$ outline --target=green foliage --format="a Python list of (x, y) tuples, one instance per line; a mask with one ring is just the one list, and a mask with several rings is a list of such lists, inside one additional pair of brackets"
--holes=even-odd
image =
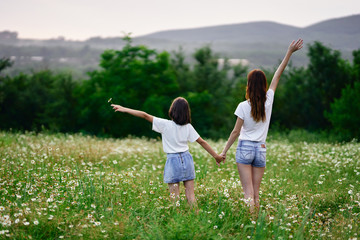
[(314, 131), (327, 129), (328, 130), (335, 126), (329, 122), (325, 115), (325, 113), (330, 111), (330, 104), (340, 97), (342, 89), (349, 84), (353, 84), (359, 76), (359, 66), (355, 64), (360, 62), (358, 51), (354, 51), (354, 62), (353, 67), (349, 62), (342, 59), (339, 51), (333, 50), (325, 46), (318, 42), (313, 43), (315, 44), (309, 46), (309, 50), (308, 54), (310, 62), (307, 68), (295, 68), (290, 65), (289, 70), (283, 73), (275, 98), (272, 120), (278, 126), (283, 129), (287, 129), (302, 128)]
[(66, 131), (70, 132), (75, 130), (76, 114), (73, 109), (76, 102), (73, 95), (75, 84), (69, 75), (54, 75), (49, 71), (42, 71), (30, 75), (21, 74), (13, 78), (7, 77), (0, 78), (0, 128), (5, 129), (35, 130), (48, 129), (55, 131)]
[(312, 111), (313, 120), (315, 120), (314, 127), (319, 128), (329, 125), (324, 116), (324, 111), (328, 111), (330, 108), (330, 103), (334, 101), (334, 99), (340, 97), (342, 88), (351, 83), (351, 68), (349, 63), (341, 58), (340, 52), (336, 50), (332, 50), (318, 42), (315, 42), (309, 49), (308, 55), (310, 58), (310, 63), (308, 67), (310, 81), (307, 90), (311, 91), (313, 100), (313, 104), (307, 103), (310, 111)]
[(8, 58), (1, 58), (0, 61), (0, 73), (5, 69), (12, 66), (13, 64), (13, 62)]
[(342, 94), (340, 98), (335, 100), (331, 105), (331, 112), (327, 112), (326, 116), (332, 124), (334, 131), (338, 133), (345, 140), (350, 140), (353, 138), (359, 139), (360, 135), (360, 127), (359, 129), (360, 121), (359, 117), (360, 115), (360, 81), (354, 83), (354, 86), (349, 85), (342, 90)]
[(100, 65), (102, 69), (90, 73), (90, 80), (84, 81), (79, 90), (80, 122), (80, 128), (90, 133), (104, 135), (120, 136), (135, 135), (147, 135), (151, 134), (150, 127), (144, 123), (142, 119), (136, 119), (130, 116), (122, 114), (114, 114), (107, 100), (112, 97), (114, 103), (145, 111), (153, 115), (161, 117), (165, 117), (173, 97), (177, 96), (178, 86), (170, 64), (170, 56), (167, 52), (158, 53), (143, 46), (133, 46), (128, 38), (128, 43), (121, 51), (109, 50), (105, 51), (101, 57)]
[[(21, 73), (13, 77), (6, 75), (0, 75), (0, 129), (37, 130), (48, 129), (53, 131), (70, 132), (77, 131), (104, 136), (124, 137), (128, 135), (143, 136), (157, 136), (151, 129), (150, 125), (142, 120), (126, 114), (113, 112), (107, 99), (112, 98), (114, 103), (145, 111), (155, 116), (168, 118), (167, 113), (172, 100), (176, 97), (183, 96), (189, 101), (192, 112), (193, 125), (201, 136), (215, 139), (226, 138), (233, 127), (235, 120), (234, 111), (239, 103), (245, 99), (248, 67), (240, 65), (232, 66), (226, 59), (221, 66), (218, 61), (219, 57), (208, 45), (196, 50), (193, 55), (194, 62), (191, 66), (185, 59), (185, 54), (182, 48), (172, 54), (161, 52), (142, 46), (133, 45), (129, 35), (123, 39), (126, 44), (121, 50), (106, 50), (101, 56), (99, 65), (100, 69), (88, 73), (90, 79), (77, 82), (69, 74), (56, 74), (49, 70), (27, 74)], [(355, 129), (358, 123), (357, 110), (357, 87), (355, 83), (360, 81), (360, 49), (353, 52), (353, 64), (341, 58), (340, 52), (316, 42), (308, 49), (309, 63), (308, 67), (294, 67), (290, 64), (282, 76), (276, 92), (270, 128), (281, 130), (301, 129), (318, 132), (330, 132), (334, 129), (342, 139), (358, 138), (358, 133)], [(0, 71), (13, 65), (9, 59), (3, 58), (0, 62)], [(264, 69), (269, 84), (275, 70)], [(85, 55), (87, 50), (83, 49)]]

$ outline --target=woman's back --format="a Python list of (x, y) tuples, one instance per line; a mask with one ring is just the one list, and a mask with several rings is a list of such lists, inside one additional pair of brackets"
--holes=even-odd
[(243, 120), (244, 120), (241, 130), (239, 138), (241, 140), (248, 140), (252, 141), (265, 142), (267, 136), (271, 115), (272, 111), (272, 107), (274, 99), (274, 91), (271, 89), (269, 89), (266, 94), (265, 111), (265, 121), (261, 121), (256, 122), (251, 114), (251, 105), (248, 100), (241, 102), (236, 109), (234, 114)]

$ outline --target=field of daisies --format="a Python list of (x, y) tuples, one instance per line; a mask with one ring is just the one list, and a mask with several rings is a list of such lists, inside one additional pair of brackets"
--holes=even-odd
[[(229, 151), (226, 163), (218, 167), (209, 154), (196, 143), (190, 144), (190, 151), (193, 155), (196, 169), (195, 192), (198, 208), (190, 208), (187, 204), (182, 184), (180, 199), (174, 199), (169, 195), (167, 187), (162, 178), (166, 156), (163, 152), (160, 140), (142, 138), (106, 139), (80, 135), (20, 133), (0, 132), (0, 239), (360, 239), (360, 144), (355, 142), (343, 143), (316, 143), (270, 138), (267, 144), (267, 166), (261, 188), (261, 206), (258, 214), (251, 214), (243, 200), (243, 196), (234, 158), (235, 145)], [(219, 153), (226, 143), (222, 141), (208, 141)]]

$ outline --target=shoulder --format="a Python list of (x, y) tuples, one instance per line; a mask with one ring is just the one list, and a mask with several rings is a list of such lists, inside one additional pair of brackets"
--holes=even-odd
[(246, 100), (241, 102), (240, 102), (237, 107), (237, 109), (249, 107), (251, 107), (250, 103)]
[(165, 127), (166, 126), (172, 125), (171, 124), (173, 121), (170, 120), (157, 117), (153, 117), (153, 125)]
[(155, 117), (154, 115), (154, 121), (159, 122), (168, 123), (173, 121), (166, 119), (158, 117)]
[(234, 113), (237, 116), (242, 119), (244, 119), (247, 111), (248, 112), (249, 112), (251, 108), (251, 106), (247, 100), (246, 101), (240, 102), (237, 107)]

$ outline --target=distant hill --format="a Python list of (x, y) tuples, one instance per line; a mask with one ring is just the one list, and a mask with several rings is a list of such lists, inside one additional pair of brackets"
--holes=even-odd
[(320, 32), (334, 34), (339, 34), (356, 35), (360, 34), (360, 14), (356, 15), (354, 15), (346, 17), (333, 19), (314, 24), (309, 26), (305, 28), (307, 32), (308, 31), (315, 32)]
[(249, 43), (256, 41), (259, 42), (272, 41), (287, 36), (295, 35), (299, 30), (299, 28), (272, 22), (253, 22), (251, 23), (235, 24), (191, 29), (177, 30), (163, 31), (143, 36), (144, 38), (163, 39), (175, 41), (198, 42), (204, 42), (225, 41), (234, 42), (239, 41)]
[[(160, 51), (165, 50), (171, 52), (181, 47), (187, 56), (188, 62), (192, 60), (191, 54), (198, 48), (208, 45), (221, 57), (240, 59), (246, 59), (252, 67), (273, 67), (283, 56), (290, 41), (300, 37), (304, 39), (305, 44), (310, 44), (315, 41), (319, 41), (333, 49), (341, 50), (343, 58), (351, 59), (353, 50), (360, 48), (360, 14), (340, 18), (332, 19), (313, 24), (307, 27), (301, 28), (274, 22), (264, 21), (186, 29), (162, 31), (134, 38), (134, 44), (141, 44)], [(16, 32), (5, 31), (0, 33), (0, 57), (11, 55), (15, 62), (16, 73), (23, 69), (33, 69), (40, 65), (43, 67), (72, 69), (77, 69), (79, 75), (97, 67), (100, 53), (105, 49), (121, 49), (125, 44), (121, 37), (105, 38), (93, 37), (85, 41), (73, 41), (62, 38), (45, 40), (27, 39), (19, 39)], [(307, 55), (306, 45), (305, 49), (294, 56), (293, 61), (295, 65), (306, 65), (308, 60)], [(39, 57), (43, 57), (44, 61), (37, 62)]]
[(205, 43), (224, 42), (243, 44), (256, 43), (266, 43), (270, 44), (277, 43), (288, 43), (290, 39), (295, 39), (299, 37), (303, 38), (307, 43), (315, 41), (320, 41), (333, 46), (338, 49), (356, 49), (360, 47), (360, 14), (341, 18), (332, 19), (311, 25), (304, 28), (300, 28), (273, 22), (255, 22), (236, 24), (208, 27), (190, 29), (163, 31), (150, 34), (141, 37), (147, 39), (152, 39), (188, 42), (201, 42)]

